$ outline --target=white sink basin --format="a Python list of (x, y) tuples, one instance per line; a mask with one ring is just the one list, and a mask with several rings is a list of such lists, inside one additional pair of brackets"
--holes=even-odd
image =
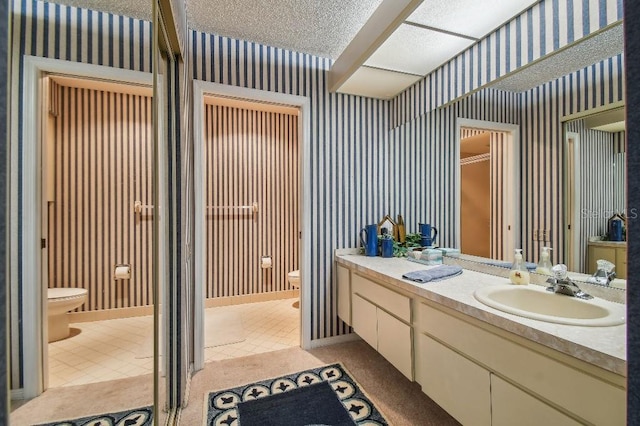
[(474, 296), (477, 300), (486, 305), (505, 312), (532, 319), (555, 323), (584, 326), (613, 326), (625, 323), (626, 306), (598, 298), (584, 300), (569, 296), (547, 292), (544, 287), (535, 285), (518, 285), (506, 284), (484, 287), (475, 291)]

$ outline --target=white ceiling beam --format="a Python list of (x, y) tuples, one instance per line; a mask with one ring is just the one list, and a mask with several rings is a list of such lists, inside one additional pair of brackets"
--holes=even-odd
[(404, 21), (424, 0), (384, 0), (380, 5), (335, 62), (329, 73), (329, 91), (335, 92), (359, 69), (364, 63)]

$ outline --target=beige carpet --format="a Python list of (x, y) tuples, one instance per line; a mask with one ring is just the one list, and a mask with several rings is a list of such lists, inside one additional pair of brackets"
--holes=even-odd
[[(203, 425), (204, 397), (210, 391), (232, 387), (336, 362), (341, 362), (391, 424), (401, 426), (428, 425), (439, 426), (459, 424), (441, 408), (421, 392), (419, 385), (408, 380), (375, 351), (361, 340), (307, 351), (297, 348), (293, 348), (245, 357), (207, 363), (204, 369), (195, 374), (191, 383), (188, 405), (182, 411), (179, 425)], [(103, 383), (52, 389), (11, 412), (11, 425), (28, 425), (56, 420), (82, 417), (86, 415), (115, 411), (152, 404), (153, 393), (152, 375)]]
[[(128, 409), (153, 405), (153, 375), (149, 375), (85, 385), (52, 388), (46, 391), (40, 396), (25, 403), (11, 412), (10, 419), (11, 426), (24, 426), (83, 417), (98, 414), (122, 411)], [(166, 415), (160, 413), (160, 423)]]
[(204, 418), (204, 395), (213, 390), (220, 390), (254, 382), (336, 362), (341, 362), (376, 406), (388, 420), (391, 425), (423, 426), (438, 426), (456, 425), (460, 424), (435, 403), (423, 394), (418, 384), (409, 381), (374, 350), (362, 341), (357, 341), (305, 351), (299, 348), (294, 348), (240, 358), (212, 362), (206, 364), (204, 369), (196, 374), (192, 379), (188, 406), (183, 409), (180, 416), (180, 425), (202, 425)]
[[(205, 309), (205, 348), (215, 347), (238, 343), (246, 340), (246, 333), (242, 324), (242, 319), (240, 313), (214, 309)], [(153, 357), (153, 335), (150, 335), (139, 348), (136, 358), (149, 358)]]

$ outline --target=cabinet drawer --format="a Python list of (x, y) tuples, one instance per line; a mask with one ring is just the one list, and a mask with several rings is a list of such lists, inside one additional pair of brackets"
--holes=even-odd
[(376, 306), (355, 294), (352, 295), (352, 326), (355, 332), (365, 341), (375, 349), (377, 350), (377, 310)]
[(491, 425), (490, 373), (486, 370), (459, 354), (427, 336), (420, 334), (417, 341), (420, 346), (421, 359), (416, 359), (416, 363), (422, 363), (421, 376), (416, 375), (416, 380), (422, 387), (423, 392), (455, 418), (464, 425)]
[(352, 279), (352, 293), (357, 294), (406, 322), (411, 324), (410, 298), (395, 292), (353, 272), (351, 279)]
[(543, 425), (566, 426), (575, 426), (580, 425), (580, 423), (507, 382), (492, 373), (491, 381), (492, 426), (536, 426)]
[(382, 310), (378, 308), (377, 312), (378, 330), (378, 352), (393, 365), (410, 380), (413, 380), (412, 370), (412, 336), (411, 327)]
[(419, 325), (421, 330), (463, 353), (470, 358), (527, 389), (593, 424), (622, 425), (626, 423), (626, 393), (624, 389), (582, 371), (573, 366), (550, 357), (528, 347), (524, 346), (427, 305), (422, 302), (419, 307)]

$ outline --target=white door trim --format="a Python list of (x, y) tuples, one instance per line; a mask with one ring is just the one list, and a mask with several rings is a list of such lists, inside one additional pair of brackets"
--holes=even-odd
[(507, 209), (509, 214), (508, 223), (512, 225), (512, 230), (504, 233), (507, 236), (511, 234), (514, 238), (507, 243), (504, 247), (521, 247), (520, 212), (520, 126), (518, 125), (496, 122), (463, 118), (458, 117), (456, 120), (456, 152), (458, 156), (458, 160), (456, 163), (456, 185), (458, 189), (456, 196), (456, 213), (455, 217), (457, 229), (456, 243), (456, 247), (460, 247), (461, 243), (461, 234), (460, 236), (461, 222), (460, 212), (461, 200), (460, 186), (461, 182), (461, 171), (459, 159), (460, 147), (460, 138), (461, 128), (466, 127), (479, 129), (500, 131), (510, 133), (510, 140), (513, 146), (511, 163), (513, 166), (510, 171), (512, 178), (510, 183), (512, 196), (512, 208)]
[[(22, 99), (22, 150), (23, 154), (22, 185), (22, 204), (11, 202), (10, 229), (11, 246), (19, 249), (11, 251), (11, 290), (13, 294), (18, 294), (20, 283), (18, 282), (19, 254), (22, 254), (22, 267), (20, 271), (22, 275), (22, 330), (23, 348), (22, 352), (23, 396), (27, 399), (35, 397), (44, 392), (44, 377), (43, 360), (46, 349), (43, 339), (43, 330), (46, 319), (43, 314), (43, 304), (46, 300), (45, 288), (41, 284), (41, 218), (42, 210), (41, 149), (39, 92), (40, 80), (44, 74), (49, 73), (114, 81), (146, 86), (152, 86), (152, 74), (103, 66), (25, 55), (23, 62), (23, 75), (13, 75), (13, 105), (19, 105)], [(18, 120), (15, 116), (11, 121), (11, 163), (16, 166), (19, 161)], [(11, 199), (17, 201), (19, 192), (17, 166), (12, 171)], [(19, 247), (18, 222), (20, 215), (22, 219), (22, 245)], [(12, 298), (12, 312), (18, 312), (20, 302)], [(23, 92), (19, 94), (18, 85), (19, 80), (23, 79)]]
[[(309, 283), (311, 275), (310, 266), (310, 234), (311, 230), (310, 199), (311, 183), (307, 166), (310, 160), (310, 102), (308, 97), (297, 96), (195, 80), (193, 84), (194, 159), (195, 223), (195, 293), (194, 322), (194, 372), (204, 368), (204, 317), (206, 264), (205, 259), (205, 238), (206, 231), (205, 216), (205, 176), (204, 131), (205, 118), (204, 95), (224, 96), (242, 100), (262, 102), (296, 107), (300, 109), (299, 122), (299, 168), (302, 172), (301, 176), (300, 197), (302, 201), (302, 209), (299, 213), (302, 226), (300, 275), (302, 283)], [(301, 285), (300, 290), (301, 347), (306, 350), (311, 347), (311, 324), (310, 319), (311, 293), (309, 286)]]
[(580, 206), (581, 204), (580, 191), (576, 189), (576, 185), (570, 183), (580, 182), (581, 169), (580, 164), (580, 135), (575, 132), (566, 131), (566, 126), (563, 126), (565, 135), (565, 150), (567, 161), (567, 165), (564, 179), (565, 195), (565, 210), (566, 214), (565, 221), (571, 227), (566, 227), (565, 249), (567, 254), (567, 262), (569, 270), (578, 271), (580, 263), (580, 258), (583, 254), (578, 249), (580, 248), (581, 216)]

